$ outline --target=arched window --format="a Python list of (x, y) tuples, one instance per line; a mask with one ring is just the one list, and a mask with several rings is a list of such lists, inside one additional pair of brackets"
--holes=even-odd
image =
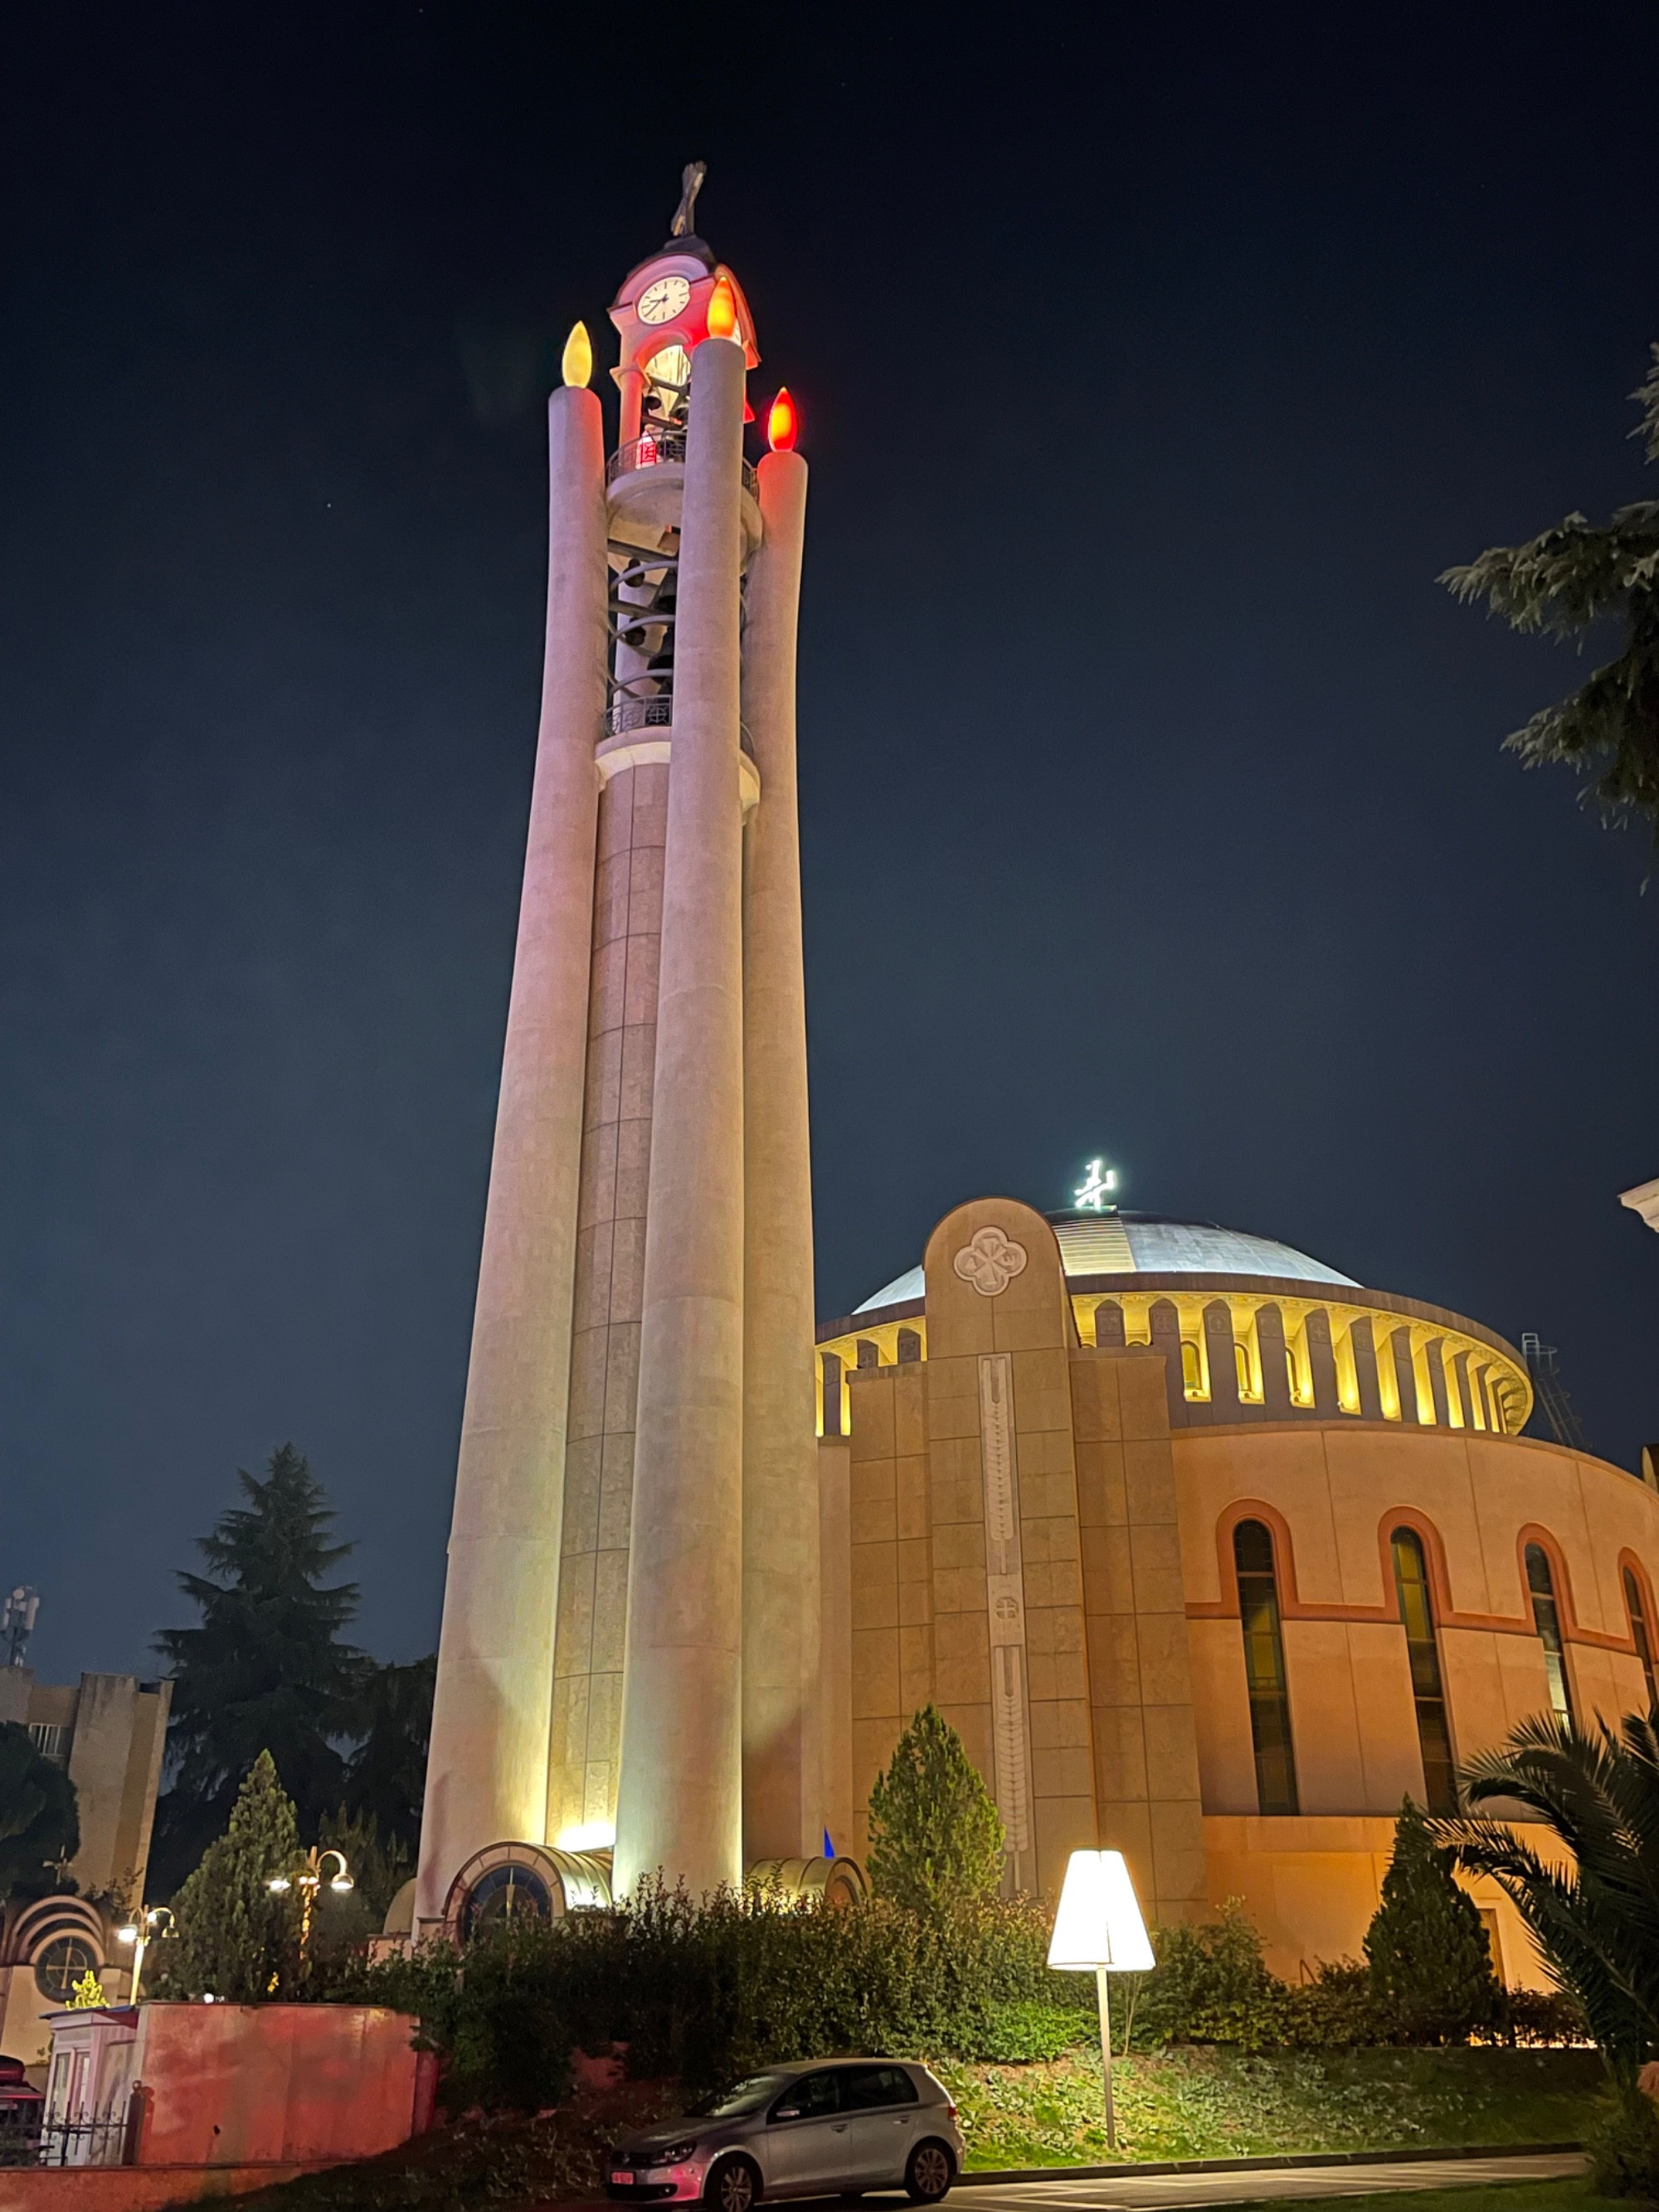
[(1405, 1632), (1424, 1775), (1427, 1811), (1437, 1815), (1450, 1815), (1457, 1810), (1455, 1770), (1435, 1630), (1431, 1589), (1422, 1540), (1415, 1530), (1405, 1526), (1394, 1530), (1390, 1540), (1400, 1614)]
[(1233, 1538), (1260, 1814), (1295, 1814), (1299, 1810), (1272, 1533), (1261, 1521), (1245, 1520), (1237, 1525)]
[(1235, 1340), (1234, 1346), (1237, 1390), (1240, 1400), (1250, 1399), (1255, 1390), (1249, 1351), (1247, 1346)]
[(1632, 1643), (1642, 1664), (1650, 1707), (1659, 1706), (1659, 1686), (1656, 1687), (1651, 1638), (1644, 1607), (1640, 1581), (1633, 1568), (1627, 1565), (1623, 1570), (1622, 1581)]
[(1182, 1339), (1181, 1348), (1183, 1387), (1186, 1396), (1194, 1397), (1200, 1395), (1203, 1389), (1201, 1362), (1198, 1346), (1191, 1339)]
[(1549, 1559), (1540, 1544), (1528, 1544), (1524, 1555), (1527, 1580), (1536, 1632), (1543, 1647), (1552, 1709), (1556, 1719), (1571, 1724), (1574, 1717), (1565, 1651)]

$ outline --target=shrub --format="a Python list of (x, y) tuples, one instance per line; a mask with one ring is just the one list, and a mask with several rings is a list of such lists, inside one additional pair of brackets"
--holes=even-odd
[(1005, 1834), (1001, 1820), (956, 1729), (930, 1704), (917, 1713), (897, 1742), (890, 1765), (878, 1778), (871, 1794), (868, 1863), (872, 1886), (878, 1895), (917, 1911), (935, 1911), (994, 1893), (1003, 1876)]
[(1568, 1991), (1516, 1988), (1502, 1990), (1500, 2008), (1496, 2020), (1478, 2032), (1480, 2040), (1528, 2046), (1583, 2044), (1591, 2040), (1589, 2021), (1577, 2000)]
[(1605, 2197), (1629, 2197), (1648, 2204), (1659, 2203), (1659, 2112), (1651, 2099), (1631, 2083), (1613, 2089), (1585, 2138), (1591, 2161), (1590, 2184), (1593, 2193)]
[(1397, 1819), (1393, 1856), (1382, 1884), (1381, 1902), (1364, 1940), (1376, 2009), (1395, 2041), (1431, 2045), (1467, 2040), (1472, 2029), (1495, 2022), (1502, 2009), (1502, 1992), (1492, 1970), (1487, 1936), (1476, 1906), (1453, 1879), (1453, 1852), (1436, 1846), (1426, 1818), (1407, 1796)]
[[(693, 2091), (720, 2084), (766, 2063), (845, 2051), (905, 2049), (963, 2058), (1051, 2056), (1086, 2033), (1094, 1993), (1088, 1978), (1048, 1972), (1046, 1916), (1030, 1902), (983, 1899), (920, 1915), (881, 1899), (838, 1911), (754, 1890), (697, 1903), (658, 1887), (607, 1912), (580, 1912), (514, 1936), (481, 1936), (460, 1958), (438, 1946), (374, 1968), (351, 1967), (331, 1980), (329, 1994), (395, 2006), (419, 2015), (423, 2039), (446, 2057), (446, 2101), (533, 2111), (556, 2093), (571, 2046), (597, 2051), (625, 2043), (630, 2073), (679, 2075)], [(517, 2046), (536, 2039), (547, 2055), (531, 2063)]]
[(1322, 1962), (1310, 1982), (1290, 1985), (1271, 1973), (1263, 1961), (1260, 1937), (1239, 1899), (1233, 1898), (1211, 1923), (1176, 1924), (1155, 1933), (1156, 1967), (1146, 1978), (1132, 2014), (1135, 2041), (1141, 2045), (1185, 2042), (1228, 2044), (1252, 2054), (1274, 2049), (1321, 2049), (1369, 2045), (1389, 2039), (1376, 2012), (1369, 1971), (1356, 1961)]
[(1159, 1931), (1155, 1939), (1156, 1966), (1147, 1977), (1137, 2002), (1135, 2027), (1149, 2042), (1220, 2042), (1256, 2051), (1284, 2042), (1284, 1985), (1269, 1973), (1262, 1960), (1260, 1937), (1239, 1899), (1231, 1898), (1211, 1923), (1180, 1923)]

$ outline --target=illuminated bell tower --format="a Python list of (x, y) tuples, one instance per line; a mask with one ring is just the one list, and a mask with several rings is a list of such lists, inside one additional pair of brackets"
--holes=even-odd
[(606, 464), (584, 343), (567, 349), (567, 386), (549, 402), (551, 483), (546, 661), (536, 778), (452, 1534), (416, 1910), (418, 1927), (455, 1917), (473, 1865), (500, 1845), (614, 1850), (618, 1889), (659, 1869), (696, 1893), (738, 1880), (748, 1862), (815, 1851), (822, 1813), (816, 1714), (818, 1582), (810, 1198), (794, 747), (795, 640), (806, 477), (786, 397), (771, 411), (772, 452), (755, 469), (743, 457), (747, 372), (760, 360), (742, 289), (690, 228), (698, 174), (693, 173), (670, 241), (625, 279), (610, 313), (621, 337), (619, 445)]

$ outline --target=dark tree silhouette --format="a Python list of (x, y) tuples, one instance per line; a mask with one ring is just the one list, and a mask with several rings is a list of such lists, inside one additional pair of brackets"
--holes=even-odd
[[(1566, 762), (1587, 780), (1582, 795), (1594, 799), (1607, 824), (1644, 822), (1659, 849), (1659, 500), (1621, 507), (1600, 528), (1576, 512), (1524, 545), (1490, 548), (1471, 563), (1446, 570), (1439, 579), (1462, 600), (1482, 600), (1517, 630), (1581, 641), (1601, 621), (1616, 621), (1623, 627), (1623, 649), (1566, 700), (1542, 709), (1504, 741), (1528, 766)], [(1639, 430), (1650, 460), (1659, 460), (1659, 345), (1653, 346), (1653, 371), (1634, 395), (1644, 410)]]
[(313, 1836), (322, 1813), (342, 1802), (345, 1768), (338, 1742), (352, 1735), (352, 1708), (366, 1662), (340, 1636), (357, 1608), (357, 1585), (322, 1579), (350, 1552), (350, 1545), (327, 1540), (334, 1515), (305, 1458), (291, 1443), (273, 1451), (264, 1479), (237, 1472), (246, 1503), (227, 1512), (198, 1546), (210, 1572), (179, 1575), (180, 1588), (202, 1609), (199, 1626), (164, 1631), (156, 1642), (175, 1679), (167, 1749), (172, 1785), (159, 1803), (150, 1888), (167, 1896), (227, 1826), (240, 1784), (266, 1750), (295, 1805), (301, 1833)]
[(40, 1754), (22, 1723), (0, 1723), (0, 1903), (15, 1893), (46, 1895), (53, 1885), (55, 1868), (76, 1856), (80, 1842), (76, 1793), (64, 1770)]
[(343, 1801), (359, 1819), (373, 1822), (386, 1844), (398, 1842), (412, 1851), (418, 1843), (435, 1680), (436, 1656), (433, 1654), (407, 1664), (368, 1665), (363, 1671), (350, 1710), (351, 1733), (360, 1739), (347, 1761)]

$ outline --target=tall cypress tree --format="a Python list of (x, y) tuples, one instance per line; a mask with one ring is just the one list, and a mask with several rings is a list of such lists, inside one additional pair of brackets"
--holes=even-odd
[(237, 1471), (246, 1503), (226, 1512), (199, 1545), (209, 1574), (180, 1573), (179, 1587), (202, 1610), (199, 1626), (164, 1631), (156, 1640), (175, 1680), (167, 1748), (173, 1784), (159, 1804), (152, 1888), (165, 1895), (190, 1871), (211, 1838), (225, 1829), (242, 1779), (267, 1750), (294, 1800), (302, 1832), (313, 1834), (324, 1811), (340, 1803), (344, 1769), (337, 1739), (351, 1732), (349, 1704), (362, 1675), (362, 1656), (340, 1638), (357, 1608), (357, 1585), (323, 1581), (352, 1547), (328, 1540), (333, 1513), (305, 1457), (289, 1443), (272, 1452), (264, 1479)]
[(896, 1746), (890, 1765), (878, 1778), (871, 1793), (868, 1861), (872, 1883), (878, 1893), (916, 1911), (929, 1912), (995, 1891), (1005, 1868), (1003, 1822), (957, 1731), (931, 1704), (916, 1713)]
[(1426, 1817), (1407, 1796), (1397, 1820), (1393, 1856), (1382, 1887), (1381, 1903), (1364, 1939), (1373, 1995), (1399, 2040), (1433, 2044), (1466, 2039), (1471, 2028), (1495, 2019), (1501, 2004), (1501, 1991), (1492, 1968), (1486, 1931), (1475, 1905), (1453, 1878), (1453, 1851), (1437, 1846)]
[(269, 1753), (259, 1753), (237, 1794), (226, 1832), (211, 1844), (174, 1899), (175, 1938), (157, 1944), (150, 1985), (159, 1994), (194, 1998), (210, 1991), (224, 2002), (254, 2003), (293, 1994), (300, 1980), (298, 1893), (272, 1893), (270, 1878), (290, 1873), (298, 1851), (295, 1807), (283, 1790)]

